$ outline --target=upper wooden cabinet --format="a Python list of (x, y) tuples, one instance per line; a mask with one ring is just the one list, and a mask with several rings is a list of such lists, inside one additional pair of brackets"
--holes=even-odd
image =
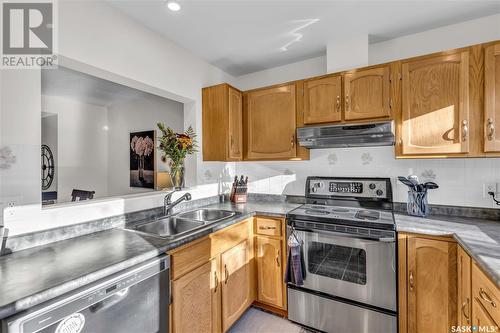
[(409, 333), (432, 332), (448, 332), (451, 326), (456, 324), (457, 313), (456, 308), (457, 293), (456, 276), (456, 243), (445, 241), (414, 237), (409, 237), (407, 252), (407, 286), (408, 304), (407, 315)]
[(245, 121), (246, 127), (245, 147), (246, 154), (245, 159), (251, 160), (268, 159), (289, 159), (297, 157), (296, 124), (296, 88), (295, 84), (288, 84), (286, 85), (262, 89), (249, 92), (246, 96)]
[(401, 133), (400, 142), (402, 154), (439, 154), (468, 153), (469, 147), (469, 51), (460, 51), (449, 54), (424, 57), (402, 62), (402, 102)]
[(390, 68), (388, 65), (380, 67), (350, 72), (344, 74), (344, 101), (345, 121), (353, 120), (372, 119), (376, 118), (389, 117), (391, 114), (390, 79)]
[(304, 83), (303, 91), (304, 99), (303, 116), (304, 114), (304, 124), (330, 123), (342, 121), (342, 79), (341, 74), (329, 77), (307, 80)]
[(485, 48), (485, 63), (484, 76), (485, 91), (484, 110), (485, 114), (484, 135), (484, 148), (485, 152), (500, 152), (500, 132), (496, 129), (500, 129), (500, 43), (492, 45)]
[(242, 95), (240, 91), (226, 84), (222, 84), (213, 87), (203, 88), (202, 95), (202, 123), (203, 133), (202, 147), (203, 159), (206, 161), (235, 161), (243, 159), (242, 130)]

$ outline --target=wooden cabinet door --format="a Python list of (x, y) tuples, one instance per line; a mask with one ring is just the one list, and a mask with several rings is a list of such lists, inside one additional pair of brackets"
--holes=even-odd
[(265, 237), (257, 237), (256, 249), (257, 265), (257, 270), (258, 274), (257, 279), (258, 290), (257, 297), (259, 301), (271, 305), (278, 307), (284, 307), (283, 303), (284, 299), (283, 294), (283, 280), (282, 257), (281, 252), (282, 246), (280, 239)]
[(342, 95), (342, 77), (339, 75), (318, 79), (309, 80), (304, 82), (304, 107), (303, 111), (304, 117), (304, 124), (312, 124), (337, 122), (342, 120), (342, 105), (341, 101)]
[(408, 256), (407, 260), (408, 270), (408, 332), (412, 333), (431, 332), (448, 332), (451, 325), (456, 325), (457, 280), (456, 261), (456, 244), (452, 242), (441, 241), (418, 238), (408, 238)]
[(243, 124), (242, 113), (242, 94), (237, 90), (229, 86), (229, 105), (228, 109), (229, 115), (228, 114), (229, 122), (229, 132), (228, 130), (229, 138), (228, 137), (229, 145), (229, 149), (228, 153), (229, 159), (234, 160), (242, 160), (242, 128)]
[(390, 69), (388, 65), (382, 67), (346, 73), (344, 77), (344, 115), (345, 120), (357, 120), (386, 117), (390, 116)]
[(485, 152), (500, 152), (500, 134), (498, 130), (500, 127), (500, 43), (486, 47), (485, 52), (485, 111), (484, 146)]
[(197, 332), (203, 333), (210, 332), (220, 332), (220, 292), (219, 273), (218, 269), (219, 263), (217, 257), (172, 282), (173, 308), (172, 330), (174, 333)]
[(469, 55), (468, 50), (454, 54), (439, 56), (418, 60), (403, 62), (402, 67), (402, 133), (401, 142), (403, 154), (432, 154), (465, 153), (469, 151), (469, 88), (468, 79)]
[(251, 281), (251, 272), (249, 260), (250, 254), (249, 241), (246, 240), (228, 250), (221, 255), (221, 264), (223, 274), (222, 291), (222, 324), (223, 332), (227, 331), (232, 325), (246, 310), (250, 306), (252, 302), (250, 286), (252, 285)]
[(247, 100), (247, 113), (246, 117), (247, 139), (247, 159), (269, 159), (292, 158), (296, 156), (296, 141), (295, 137), (296, 125), (296, 89), (294, 83), (289, 85), (259, 90), (248, 93)]
[(458, 293), (457, 298), (458, 302), (457, 306), (458, 310), (457, 317), (459, 326), (467, 326), (471, 325), (472, 302), (471, 301), (471, 259), (469, 255), (458, 245), (457, 254), (457, 277)]

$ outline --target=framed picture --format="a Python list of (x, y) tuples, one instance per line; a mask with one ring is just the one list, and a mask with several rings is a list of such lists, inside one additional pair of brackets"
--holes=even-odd
[(155, 130), (136, 132), (130, 133), (129, 143), (130, 155), (130, 187), (137, 187), (154, 189), (156, 182), (156, 160), (155, 156), (156, 150), (155, 144), (156, 140), (156, 134)]

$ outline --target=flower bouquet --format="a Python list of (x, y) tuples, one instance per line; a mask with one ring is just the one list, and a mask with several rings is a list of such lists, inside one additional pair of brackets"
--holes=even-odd
[(196, 134), (195, 133), (191, 126), (183, 133), (176, 133), (171, 128), (167, 127), (162, 123), (156, 123), (163, 135), (159, 138), (159, 148), (162, 152), (164, 158), (169, 160), (170, 174), (173, 185), (175, 189), (181, 189), (184, 185), (184, 160), (187, 155), (194, 154), (197, 150)]

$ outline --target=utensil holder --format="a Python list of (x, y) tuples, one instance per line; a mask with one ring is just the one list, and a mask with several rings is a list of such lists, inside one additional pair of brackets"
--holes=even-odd
[(427, 197), (427, 192), (420, 192), (413, 190), (408, 191), (407, 211), (408, 215), (416, 216), (421, 217), (426, 217), (429, 212), (429, 207)]

